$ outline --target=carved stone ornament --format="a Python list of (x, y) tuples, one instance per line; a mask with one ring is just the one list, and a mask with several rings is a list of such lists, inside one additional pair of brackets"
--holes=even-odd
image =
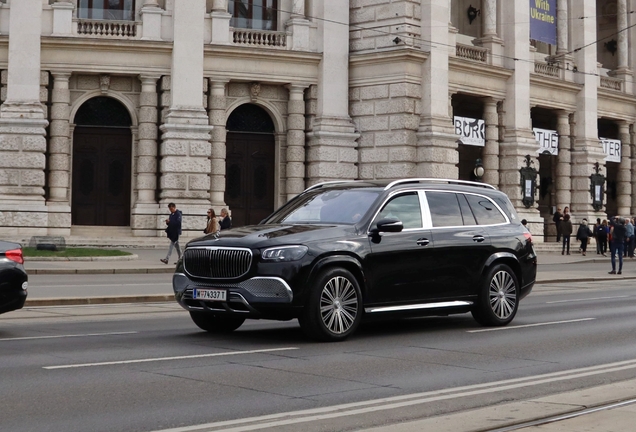
[(100, 74), (100, 85), (101, 91), (104, 95), (109, 90), (110, 86), (110, 75), (106, 74), (102, 74), (101, 76)]
[(252, 83), (250, 87), (250, 93), (251, 99), (252, 101), (256, 101), (259, 95), (261, 90), (261, 86), (260, 83)]

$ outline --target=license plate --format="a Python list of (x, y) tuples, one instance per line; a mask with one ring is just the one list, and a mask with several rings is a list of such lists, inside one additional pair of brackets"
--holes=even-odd
[(193, 289), (193, 298), (196, 299), (206, 300), (223, 301), (227, 300), (227, 290), (207, 289)]

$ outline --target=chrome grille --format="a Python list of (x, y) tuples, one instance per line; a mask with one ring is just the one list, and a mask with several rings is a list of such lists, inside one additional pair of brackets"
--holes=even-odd
[(195, 277), (219, 279), (224, 279), (237, 278), (243, 276), (249, 271), (252, 260), (252, 253), (250, 249), (234, 248), (206, 247), (200, 248), (189, 248), (185, 250), (183, 260), (185, 271), (189, 274)]

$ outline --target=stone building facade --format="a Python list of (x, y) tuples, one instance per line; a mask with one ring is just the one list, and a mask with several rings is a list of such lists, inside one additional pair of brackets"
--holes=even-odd
[[(551, 214), (557, 206), (569, 206), (576, 219), (636, 214), (634, 130), (636, 103), (634, 80), (636, 32), (636, 0), (548, 0), (546, 13), (555, 19), (556, 37), (553, 44), (531, 37), (532, 0), (126, 0), (108, 2), (83, 0), (5, 0), (0, 6), (0, 238), (46, 235), (162, 236), (167, 203), (175, 201), (184, 214), (185, 236), (201, 232), (207, 208), (229, 208), (236, 225), (255, 223), (315, 182), (343, 179), (389, 179), (412, 177), (475, 180), (474, 167), (483, 166), (482, 180), (506, 192), (535, 235), (552, 235)], [(536, 191), (529, 206), (519, 170), (528, 164), (537, 171)], [(593, 205), (590, 176), (598, 170), (605, 176), (601, 207)], [(480, 138), (473, 143), (456, 133), (456, 119), (469, 119)], [(552, 136), (552, 147), (541, 147), (535, 135)]]

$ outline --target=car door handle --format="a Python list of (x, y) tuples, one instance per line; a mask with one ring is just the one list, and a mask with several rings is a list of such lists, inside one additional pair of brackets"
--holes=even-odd
[(476, 242), (480, 243), (484, 241), (485, 239), (484, 237), (480, 235), (477, 235), (473, 237), (473, 241)]
[(422, 239), (418, 239), (416, 243), (420, 246), (425, 246), (429, 244), (430, 242), (429, 240), (425, 238), (420, 238)]

